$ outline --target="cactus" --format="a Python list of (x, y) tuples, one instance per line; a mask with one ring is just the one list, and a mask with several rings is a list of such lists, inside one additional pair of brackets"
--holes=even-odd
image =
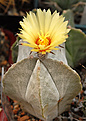
[[(65, 111), (69, 109), (73, 98), (81, 91), (81, 87), (80, 78), (78, 74), (70, 67), (68, 65), (65, 54), (65, 43), (63, 43), (68, 36), (67, 33), (71, 30), (67, 28), (67, 23), (69, 22), (60, 23), (60, 32), (62, 33), (57, 32), (57, 28), (58, 28), (57, 24), (53, 24), (59, 19), (54, 19), (52, 16), (56, 18), (58, 18), (56, 12), (56, 10), (51, 17), (51, 13), (49, 9), (47, 12), (44, 9), (43, 12), (39, 9), (37, 11), (38, 20), (34, 13), (30, 13), (25, 20), (24, 23), (21, 22), (22, 27), (25, 28), (25, 32), (24, 30), (20, 31), (24, 33), (18, 34), (23, 40), (23, 42), (25, 37), (26, 37), (25, 42), (27, 42), (28, 43), (19, 42), (20, 44), (19, 45), (17, 62), (11, 66), (4, 76), (3, 81), (3, 90), (7, 96), (8, 95), (11, 98), (18, 101), (21, 105), (24, 110), (33, 115), (45, 121), (50, 121), (57, 117)], [(31, 17), (32, 22), (27, 24), (28, 19), (30, 15)], [(52, 25), (52, 27), (50, 30), (52, 33), (49, 35), (48, 33), (50, 25)], [(49, 21), (49, 15), (52, 21), (49, 25), (48, 19)], [(55, 36), (53, 38), (53, 39), (48, 38), (51, 35)], [(39, 24), (36, 27), (35, 21)], [(41, 30), (41, 34), (38, 34), (39, 30)], [(34, 33), (29, 36), (29, 32)], [(29, 56), (31, 50), (33, 53)], [(26, 27), (30, 24), (30, 28)], [(56, 44), (58, 48), (54, 48)], [(64, 18), (62, 19), (62, 15), (61, 17), (63, 22)], [(61, 35), (59, 37), (59, 39), (57, 35)], [(29, 47), (33, 47), (35, 49), (33, 49)], [(35, 34), (34, 31), (34, 27), (35, 29)], [(46, 30), (46, 32), (43, 31)], [(44, 19), (39, 19), (42, 18)], [(35, 38), (30, 38), (33, 37)]]
[(72, 10), (68, 9), (69, 10), (64, 10), (62, 14), (64, 17), (65, 15), (65, 20), (69, 20), (68, 25), (72, 26), (70, 27), (75, 27), (74, 22), (74, 18)]
[(53, 0), (63, 9), (61, 10), (66, 10), (71, 8), (73, 4), (75, 4), (79, 2), (81, 0), (64, 0), (66, 1), (60, 0)]
[(62, 63), (61, 62), (50, 59), (40, 60), (35, 58), (31, 59), (27, 58), (13, 65), (6, 74), (3, 80), (4, 90), (7, 96), (8, 94), (10, 98), (20, 101), (19, 102), (23, 107), (26, 111), (37, 117), (42, 119), (43, 120), (49, 120), (49, 121), (56, 117), (65, 111), (69, 109), (69, 105), (72, 101), (73, 98), (77, 95), (81, 88), (80, 83), (80, 79), (76, 72), (75, 72), (69, 67)]
[[(85, 47), (86, 43), (86, 35), (79, 29), (71, 28), (71, 30), (69, 34), (69, 37), (66, 42), (66, 54), (68, 63), (72, 68), (76, 68), (75, 67), (79, 66), (80, 62), (81, 64), (84, 63), (86, 60), (86, 45)], [(65, 10), (67, 11), (63, 11), (63, 16), (65, 16), (65, 20), (69, 20), (69, 21), (68, 25), (72, 27), (74, 27), (74, 17), (73, 19), (72, 11), (70, 10)]]
[[(74, 6), (77, 10), (81, 11), (82, 10), (82, 7), (80, 7), (79, 5), (80, 5), (82, 6), (85, 5), (86, 0), (65, 0), (64, 2), (63, 0), (54, 0), (57, 3), (62, 10), (72, 9)], [(78, 9), (78, 6), (79, 6), (79, 9)], [(53, 1), (53, 0), (52, 0)]]
[(50, 3), (53, 3), (56, 9), (61, 12), (64, 10), (68, 10), (68, 9), (72, 10), (74, 15), (74, 19), (75, 23), (78, 23), (79, 24), (84, 10), (84, 8), (86, 4), (86, 0), (54, 0), (54, 3), (53, 0), (51, 0), (52, 2)]
[[(71, 104), (73, 98), (78, 94), (81, 89), (80, 78), (78, 74), (67, 65), (67, 63), (64, 51), (65, 49), (65, 47), (55, 53), (56, 55), (51, 56), (51, 54), (46, 57), (45, 59), (33, 57), (28, 57), (28, 53), (30, 52), (30, 48), (29, 47), (27, 48), (23, 46), (19, 45), (19, 50), (17, 63), (13, 64), (10, 68), (6, 73), (3, 79), (3, 86), (4, 86), (3, 90), (7, 96), (8, 95), (11, 98), (18, 101), (21, 105), (24, 110), (37, 117), (45, 121), (50, 121), (56, 117), (57, 117), (62, 113), (70, 108), (70, 104)], [(26, 53), (25, 55), (21, 55), (24, 53)], [(57, 57), (60, 56), (62, 57)], [(26, 51), (27, 49), (27, 53)]]
[(11, 48), (12, 54), (12, 59), (14, 63), (17, 61), (18, 53), (18, 46), (19, 38), (18, 36), (15, 42), (14, 42)]
[(86, 62), (86, 35), (79, 29), (72, 28), (69, 34), (69, 38), (67, 39), (66, 46), (66, 52), (68, 63), (70, 66), (74, 68), (75, 67), (76, 67), (81, 63), (82, 63)]

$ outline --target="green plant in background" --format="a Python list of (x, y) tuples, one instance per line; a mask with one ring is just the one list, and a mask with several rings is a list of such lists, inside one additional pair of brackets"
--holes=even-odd
[(42, 3), (43, 5), (42, 6), (43, 8), (47, 8), (50, 7), (53, 12), (55, 9), (59, 11), (59, 12), (63, 12), (64, 10), (68, 10), (68, 9), (72, 10), (74, 16), (74, 20), (76, 23), (77, 24), (78, 23), (79, 24), (83, 14), (84, 8), (86, 4), (86, 0), (45, 0), (43, 3), (41, 0), (40, 7)]
[(68, 20), (68, 26), (75, 27), (74, 21), (74, 17), (73, 13), (69, 8), (68, 10), (64, 10), (62, 14), (65, 18), (65, 20)]
[(78, 3), (79, 2), (81, 1), (79, 0), (54, 0), (59, 6), (62, 10), (66, 10), (72, 8), (74, 4)]
[(72, 28), (69, 34), (69, 38), (67, 39), (66, 46), (66, 53), (69, 65), (74, 68), (80, 65), (81, 64), (85, 63), (86, 61), (86, 36), (82, 31), (78, 29)]
[[(83, 6), (85, 6), (86, 4), (86, 0), (64, 0), (66, 1), (60, 0), (54, 0), (56, 2), (60, 8), (61, 11), (65, 10), (70, 9), (74, 11), (78, 11), (76, 12), (80, 11), (78, 12), (83, 12)], [(52, 0), (50, 0), (52, 1), (54, 1)], [(59, 10), (59, 9), (58, 8), (58, 10)]]
[(74, 23), (74, 17), (72, 12), (70, 9), (68, 10), (63, 11), (63, 16), (65, 16), (65, 19), (68, 20), (69, 20), (69, 26), (71, 26), (71, 30), (69, 34), (69, 37), (66, 42), (66, 54), (68, 62), (69, 65), (74, 68), (78, 66), (80, 65), (78, 64), (82, 64), (86, 62), (86, 34), (82, 32), (83, 31), (79, 29), (75, 29), (74, 26), (75, 26)]
[(16, 40), (14, 43), (11, 48), (12, 52), (12, 59), (14, 63), (17, 61), (18, 53), (18, 43), (20, 39), (18, 36)]

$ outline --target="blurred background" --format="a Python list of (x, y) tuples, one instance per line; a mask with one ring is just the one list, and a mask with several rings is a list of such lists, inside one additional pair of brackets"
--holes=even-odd
[[(85, 24), (85, 23), (84, 19), (82, 23), (82, 19), (85, 8), (86, 2), (86, 0), (0, 0), (0, 26), (7, 29), (11, 30), (16, 33), (18, 31), (16, 31), (18, 27), (18, 21), (20, 21), (22, 16), (24, 16), (27, 10), (28, 13), (31, 10), (33, 10), (37, 8), (46, 9), (50, 8), (52, 12), (56, 10), (60, 12), (61, 15), (64, 10), (71, 10), (73, 14), (74, 19), (74, 23), (77, 24)], [(11, 27), (10, 25), (11, 23)]]

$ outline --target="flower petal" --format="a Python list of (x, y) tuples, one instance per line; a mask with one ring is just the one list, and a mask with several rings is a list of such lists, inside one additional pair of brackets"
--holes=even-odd
[(39, 52), (39, 49), (32, 49), (31, 51)]
[(37, 9), (37, 18), (39, 23), (40, 31), (42, 31), (44, 34), (45, 22), (45, 11), (44, 9), (43, 13), (41, 9)]
[[(63, 22), (64, 20), (65, 19), (61, 16), (59, 16), (59, 13), (57, 13), (53, 16), (50, 26), (49, 31), (51, 38), (54, 34), (53, 30), (54, 32), (54, 29), (58, 29), (59, 25), (60, 27)], [(56, 32), (57, 32), (57, 31), (56, 30)]]
[(35, 42), (35, 39), (34, 39), (28, 34), (24, 31), (22, 29), (22, 34), (18, 34), (19, 37), (32, 44), (34, 43), (35, 44), (34, 40)]
[[(71, 29), (67, 29), (67, 27), (68, 21), (63, 22), (65, 18), (61, 15), (60, 17), (59, 12), (58, 14), (56, 10), (51, 16), (51, 12), (49, 8), (46, 12), (45, 8), (43, 11), (41, 9), (37, 9), (37, 13), (35, 15), (33, 12), (27, 13), (27, 17), (24, 17), (23, 22), (20, 22), (21, 27), (22, 25), (22, 30), (19, 32), (22, 34), (18, 34), (23, 40), (24, 41), (23, 45), (29, 46), (35, 48), (31, 50), (34, 51), (44, 54), (47, 52), (51, 52), (51, 50), (58, 50), (59, 45), (65, 42), (68, 37), (68, 35), (67, 35), (70, 30)], [(57, 48), (55, 48), (56, 46)]]
[(48, 9), (45, 15), (45, 35), (48, 31), (50, 26), (51, 20), (51, 16), (52, 18), (50, 9)]

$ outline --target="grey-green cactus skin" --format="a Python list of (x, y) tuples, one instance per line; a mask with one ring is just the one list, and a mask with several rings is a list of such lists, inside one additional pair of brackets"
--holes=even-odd
[(13, 63), (15, 63), (17, 59), (18, 54), (18, 50), (17, 41), (15, 41), (11, 48), (12, 52), (12, 57)]
[[(61, 61), (65, 64), (68, 65), (67, 60), (65, 54), (65, 43), (64, 43), (60, 45), (64, 48), (59, 48), (59, 50), (55, 50), (51, 51), (55, 54), (48, 53), (47, 58), (52, 58), (50, 59)], [(17, 62), (21, 61), (21, 60), (26, 58), (30, 56), (33, 57), (37, 57), (37, 53), (34, 52), (30, 54), (32, 48), (31, 47), (19, 45), (18, 55)]]
[[(78, 11), (78, 12), (83, 12), (83, 9), (85, 5), (84, 3), (80, 3), (80, 2), (86, 2), (86, 0), (65, 0), (64, 2), (63, 0), (54, 0), (59, 6), (63, 10), (72, 9), (74, 12)], [(52, 0), (53, 1), (53, 0)], [(79, 4), (80, 3), (80, 4)], [(77, 5), (76, 5), (77, 4)]]
[(3, 90), (7, 96), (8, 95), (11, 98), (18, 101), (22, 106), (22, 108), (31, 114), (45, 121), (50, 121), (56, 117), (57, 117), (62, 113), (70, 108), (70, 104), (71, 104), (73, 98), (79, 93), (81, 89), (80, 78), (78, 74), (68, 66), (61, 62), (56, 60), (51, 59), (47, 59), (29, 58), (25, 58), (17, 63), (12, 65), (8, 71), (6, 73), (3, 79), (3, 86), (4, 86)]
[(66, 1), (62, 0), (54, 0), (62, 9), (63, 10), (69, 9), (73, 6), (72, 5), (77, 3), (81, 1), (79, 0), (64, 0)]
[(18, 50), (19, 46), (18, 46), (20, 38), (18, 36), (15, 42), (14, 42), (11, 48), (12, 54), (12, 58), (14, 64), (17, 60), (18, 54)]
[[(69, 38), (67, 40), (65, 45), (66, 49), (66, 55), (68, 63), (72, 68), (77, 68), (75, 67), (79, 66), (79, 64), (84, 64), (82, 63), (86, 62), (86, 34), (85, 34), (79, 29), (74, 28), (70, 28), (71, 30), (69, 33)], [(72, 27), (74, 27), (74, 18), (71, 10), (65, 10), (67, 11), (63, 11), (63, 15), (67, 21), (68, 19), (69, 21), (68, 25)]]
[(65, 18), (65, 20), (68, 20), (68, 25), (72, 26), (70, 27), (75, 27), (74, 20), (74, 16), (72, 10), (68, 9), (69, 10), (64, 10), (62, 14)]
[(79, 29), (71, 28), (71, 31), (69, 33), (69, 37), (66, 42), (66, 54), (68, 62), (69, 65), (74, 68), (85, 62), (86, 62), (86, 35)]

